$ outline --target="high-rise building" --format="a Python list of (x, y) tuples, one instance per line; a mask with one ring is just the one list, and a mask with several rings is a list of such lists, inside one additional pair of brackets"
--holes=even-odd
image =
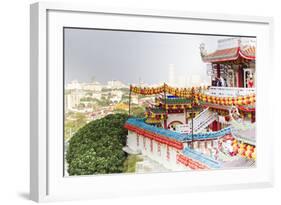
[(111, 89), (115, 89), (126, 88), (127, 87), (123, 82), (116, 80), (110, 80), (112, 81), (108, 81), (107, 84), (107, 88)]

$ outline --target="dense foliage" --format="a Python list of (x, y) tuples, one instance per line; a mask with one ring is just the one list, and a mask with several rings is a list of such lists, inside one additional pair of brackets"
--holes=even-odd
[(101, 119), (93, 121), (87, 124), (76, 132), (73, 137), (69, 141), (69, 146), (67, 152), (66, 158), (68, 165), (68, 171), (69, 175), (88, 175), (95, 174), (118, 173), (122, 172), (124, 168), (123, 167), (124, 162), (126, 159), (126, 153), (121, 149), (126, 143), (127, 130), (123, 126), (128, 117), (128, 114), (111, 114)]

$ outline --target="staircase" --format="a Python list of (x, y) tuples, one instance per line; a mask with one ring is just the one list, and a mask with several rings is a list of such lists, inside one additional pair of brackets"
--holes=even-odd
[[(218, 116), (217, 113), (212, 112), (207, 108), (203, 111), (193, 119), (193, 129), (194, 133), (198, 133), (201, 132), (209, 125), (214, 121), (216, 120)], [(188, 125), (189, 125), (190, 128), (192, 128), (192, 125), (191, 120)]]

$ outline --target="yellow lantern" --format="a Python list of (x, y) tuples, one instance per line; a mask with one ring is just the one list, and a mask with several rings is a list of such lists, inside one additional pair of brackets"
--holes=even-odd
[(239, 146), (238, 153), (242, 156), (244, 156), (245, 152), (245, 145), (244, 144), (240, 144)]
[(252, 151), (247, 149), (245, 152), (245, 156), (249, 159), (252, 158), (251, 153), (252, 155)]
[(242, 105), (242, 100), (240, 99), (238, 99), (237, 102), (238, 105)]
[(248, 150), (252, 150), (252, 146), (251, 145), (247, 145), (246, 148)]
[(254, 148), (254, 150), (251, 155), (252, 159), (256, 160), (256, 148)]
[(252, 97), (251, 96), (249, 100), (251, 105), (252, 104), (254, 103), (254, 98)]

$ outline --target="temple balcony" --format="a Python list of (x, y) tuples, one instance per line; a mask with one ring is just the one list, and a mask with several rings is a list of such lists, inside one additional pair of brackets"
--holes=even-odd
[(222, 97), (232, 97), (245, 96), (253, 94), (255, 94), (255, 88), (246, 88), (228, 87), (220, 87), (212, 86), (207, 90), (206, 89), (205, 94), (213, 96)]

